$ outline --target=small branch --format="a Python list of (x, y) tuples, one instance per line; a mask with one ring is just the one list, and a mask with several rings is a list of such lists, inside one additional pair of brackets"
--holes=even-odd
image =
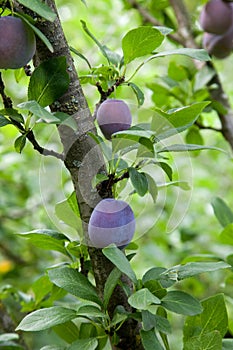
[(173, 9), (177, 19), (178, 27), (178, 32), (179, 36), (183, 38), (182, 42), (183, 46), (185, 46), (189, 48), (198, 48), (198, 45), (196, 44), (192, 30), (192, 25), (190, 17), (186, 7), (183, 1), (184, 0), (169, 0), (170, 4)]
[(48, 156), (52, 156), (56, 158), (64, 161), (65, 158), (63, 154), (55, 152), (56, 151), (50, 150), (49, 150), (40, 146), (35, 138), (34, 134), (31, 129), (27, 134), (26, 136), (29, 142), (33, 145), (34, 149), (40, 153), (41, 155)]
[[(13, 125), (24, 135), (25, 135), (29, 142), (33, 145), (34, 149), (40, 153), (41, 155), (48, 156), (52, 156), (62, 160), (64, 160), (64, 155), (56, 152), (52, 150), (49, 150), (45, 148), (41, 147), (35, 138), (35, 136), (32, 130), (28, 131), (27, 131), (21, 123), (9, 117), (10, 120)], [(3, 81), (2, 78), (1, 71), (0, 74), (0, 94), (2, 98), (4, 107), (6, 109), (11, 109), (13, 108), (13, 104), (11, 98), (6, 95), (5, 92), (5, 86)]]

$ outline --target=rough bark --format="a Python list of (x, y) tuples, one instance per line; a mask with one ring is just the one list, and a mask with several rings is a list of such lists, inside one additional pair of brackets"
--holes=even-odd
[[(78, 76), (73, 61), (57, 12), (56, 6), (54, 0), (47, 0), (46, 2), (57, 15), (57, 17), (54, 22), (49, 22), (42, 19), (38, 18), (36, 26), (44, 33), (54, 48), (54, 52), (52, 54), (39, 39), (37, 42), (37, 49), (34, 61), (35, 66), (52, 57), (61, 56), (66, 56), (68, 66), (67, 71), (70, 77), (70, 83), (69, 88), (65, 94), (54, 103), (50, 107), (52, 111), (61, 111), (70, 115), (77, 123), (77, 133), (65, 126), (59, 126), (58, 131), (64, 148), (65, 164), (70, 173), (73, 184), (75, 189), (83, 226), (84, 236), (87, 242), (87, 227), (90, 216), (93, 209), (100, 199), (112, 196), (111, 189), (106, 188), (101, 188), (101, 194), (92, 188), (91, 182), (93, 178), (100, 170), (105, 172), (104, 161), (100, 149), (88, 134), (88, 132), (96, 133), (96, 128), (79, 81)], [(90, 247), (89, 252), (93, 269), (97, 289), (101, 298), (103, 295), (104, 285), (107, 278), (113, 267), (112, 263), (103, 255), (101, 250)], [(131, 350), (143, 349), (138, 339), (139, 325), (134, 321), (129, 319), (119, 331), (120, 342), (118, 349)], [(127, 301), (127, 298), (123, 290), (117, 287), (112, 297), (109, 311), (111, 315), (117, 305), (124, 305), (128, 311), (132, 311)], [(14, 1), (15, 6), (18, 11), (29, 12), (15, 1)], [(132, 287), (130, 281), (123, 275), (124, 282), (128, 283), (129, 287)], [(30, 15), (34, 15), (29, 11)]]

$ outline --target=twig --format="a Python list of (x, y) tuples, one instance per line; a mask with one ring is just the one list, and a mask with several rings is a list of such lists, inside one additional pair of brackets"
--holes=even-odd
[[(26, 130), (22, 124), (9, 116), (9, 119), (14, 126), (24, 135), (25, 135), (29, 142), (33, 145), (34, 149), (40, 153), (41, 155), (48, 156), (52, 156), (62, 160), (64, 160), (64, 155), (56, 152), (52, 150), (49, 150), (45, 148), (41, 147), (35, 138), (35, 136), (32, 130)], [(0, 94), (2, 98), (5, 109), (11, 109), (13, 108), (13, 104), (11, 98), (6, 95), (5, 92), (5, 86), (3, 81), (2, 78), (1, 71), (0, 73)]]
[(176, 16), (178, 25), (178, 29), (177, 31), (179, 35), (183, 38), (182, 43), (182, 45), (187, 47), (190, 48), (198, 48), (198, 45), (196, 44), (192, 30), (192, 25), (189, 14), (186, 7), (183, 2), (183, 0), (169, 0), (170, 4), (173, 9)]

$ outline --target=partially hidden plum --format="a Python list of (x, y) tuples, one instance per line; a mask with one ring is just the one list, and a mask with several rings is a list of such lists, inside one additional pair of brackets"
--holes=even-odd
[(119, 131), (123, 131), (128, 129), (131, 125), (132, 121), (132, 116), (130, 110), (128, 106), (124, 101), (116, 99), (108, 99), (103, 102), (100, 106), (97, 111), (97, 121), (100, 128), (102, 132), (107, 139), (111, 139), (112, 134)]
[(203, 8), (201, 13), (200, 16), (200, 24), (203, 30), (209, 33), (217, 34), (220, 35), (225, 33), (230, 27), (232, 23), (233, 15), (233, 10), (229, 3), (226, 2), (222, 0), (210, 0)]
[(10, 16), (0, 17), (0, 69), (17, 69), (22, 67), (26, 65), (32, 58), (35, 52), (36, 46), (35, 36), (33, 31), (24, 21), (19, 18)]
[(233, 24), (230, 29), (223, 35), (219, 35), (208, 33), (204, 33), (203, 38), (203, 46), (208, 52), (210, 54), (216, 57), (217, 58), (221, 59), (225, 58), (230, 55), (233, 48)]
[(91, 245), (97, 248), (104, 248), (110, 244), (114, 243), (120, 248), (122, 248), (129, 244), (133, 237), (135, 230), (135, 219), (134, 214), (131, 208), (125, 201), (108, 198), (100, 201), (94, 209), (91, 215), (88, 227), (88, 232), (90, 240), (90, 245)]

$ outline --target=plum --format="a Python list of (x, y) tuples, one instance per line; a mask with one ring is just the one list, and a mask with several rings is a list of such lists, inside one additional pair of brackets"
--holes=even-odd
[(114, 243), (120, 248), (122, 248), (129, 244), (133, 237), (135, 230), (135, 219), (134, 214), (130, 206), (124, 201), (111, 198), (107, 198), (100, 201), (94, 209), (91, 215), (88, 227), (88, 232), (90, 240), (90, 245), (91, 245), (97, 248), (104, 248), (110, 244)]
[(0, 69), (17, 69), (22, 67), (26, 65), (32, 58), (35, 52), (36, 47), (36, 43), (35, 36), (33, 31), (24, 21), (19, 18), (10, 16), (0, 17)]
[(222, 0), (210, 0), (203, 8), (201, 13), (200, 16), (200, 24), (203, 30), (209, 33), (217, 34), (220, 35), (225, 33), (230, 27), (232, 23), (233, 14), (233, 10), (229, 3), (225, 2)]
[(128, 129), (131, 125), (132, 121), (132, 116), (128, 106), (124, 101), (116, 99), (108, 99), (103, 102), (98, 109), (97, 114), (97, 121), (100, 128), (102, 132), (107, 139), (111, 139), (112, 134), (119, 131), (123, 131)]
[(204, 33), (203, 40), (203, 46), (208, 52), (210, 54), (220, 59), (227, 58), (225, 57), (229, 56), (233, 48), (233, 23), (232, 25), (228, 31), (223, 35), (218, 35), (210, 33)]

